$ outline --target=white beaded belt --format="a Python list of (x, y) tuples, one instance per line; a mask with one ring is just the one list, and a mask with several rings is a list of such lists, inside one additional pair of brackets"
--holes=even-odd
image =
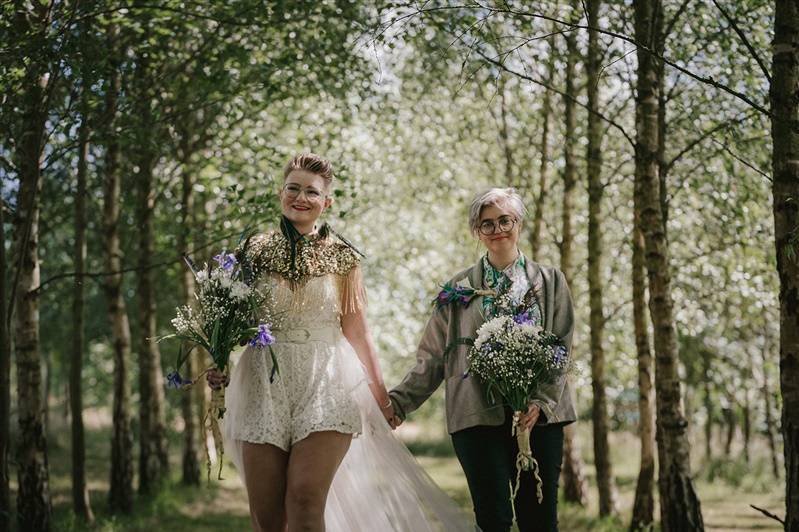
[(324, 328), (295, 328), (284, 330), (276, 330), (272, 332), (277, 344), (284, 343), (291, 343), (302, 344), (317, 341), (325, 341), (331, 343), (336, 343), (338, 336), (338, 331), (333, 328), (328, 327)]

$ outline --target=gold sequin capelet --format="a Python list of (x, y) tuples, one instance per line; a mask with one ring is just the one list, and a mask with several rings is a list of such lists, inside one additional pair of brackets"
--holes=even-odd
[[(296, 253), (293, 265), (291, 258), (291, 243), (281, 232), (272, 231), (252, 236), (246, 247), (247, 258), (252, 268), (252, 278), (256, 280), (265, 275), (275, 275), (289, 283), (293, 291), (300, 292), (304, 284), (311, 278), (334, 274), (336, 279), (341, 300), (341, 312), (345, 314), (357, 311), (367, 302), (360, 267), (360, 258), (353, 248), (328, 236), (315, 235), (303, 237), (296, 245)], [(238, 256), (243, 250), (237, 250)]]

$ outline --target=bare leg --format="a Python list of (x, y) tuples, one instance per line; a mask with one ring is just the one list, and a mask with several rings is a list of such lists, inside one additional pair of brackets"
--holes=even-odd
[(286, 516), (284, 503), (286, 492), (286, 482), (289, 454), (278, 447), (266, 443), (262, 444), (242, 442), (242, 457), (245, 481), (248, 494), (252, 525), (255, 532), (285, 532)]
[(324, 511), (328, 493), (336, 471), (347, 451), (351, 442), (352, 435), (332, 431), (314, 432), (292, 446), (288, 467), (288, 482), (286, 496), (286, 512), (289, 532), (323, 532), (325, 528), (324, 519)]

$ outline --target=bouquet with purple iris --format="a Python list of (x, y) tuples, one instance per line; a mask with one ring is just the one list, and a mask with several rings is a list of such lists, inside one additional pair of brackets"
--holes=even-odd
[(493, 399), (494, 393), (498, 392), (514, 411), (513, 429), (516, 434), (519, 447), (517, 458), (517, 480), (515, 490), (518, 490), (519, 475), (522, 470), (533, 470), (537, 483), (537, 497), (542, 500), (542, 485), (538, 470), (538, 465), (531, 452), (529, 429), (517, 429), (519, 417), (527, 412), (531, 399), (536, 396), (541, 387), (555, 383), (569, 369), (568, 353), (557, 336), (544, 330), (531, 315), (530, 308), (514, 314), (501, 315), (487, 321), (478, 329), (477, 336), (468, 354), (470, 366), (467, 373), (476, 375), (485, 383), (488, 396)]
[[(177, 308), (177, 316), (171, 321), (177, 332), (161, 338), (176, 338), (183, 341), (178, 354), (175, 370), (167, 375), (168, 386), (185, 389), (197, 383), (204, 374), (215, 368), (227, 376), (229, 372), (230, 354), (236, 347), (248, 344), (257, 349), (268, 349), (273, 362), (272, 379), (278, 370), (277, 360), (271, 346), (275, 340), (270, 331), (271, 318), (266, 314), (268, 307), (265, 303), (268, 295), (254, 285), (251, 273), (253, 269), (246, 262), (246, 241), (243, 250), (238, 256), (242, 258), (240, 262), (236, 255), (223, 251), (214, 257), (215, 266), (208, 265), (198, 270), (189, 258), (185, 258), (196, 279), (196, 288), (194, 293), (195, 305), (185, 305)], [(213, 363), (193, 380), (183, 378), (179, 372), (192, 350), (199, 346), (208, 352)], [(218, 455), (222, 453), (218, 419), (223, 417), (225, 412), (224, 387), (212, 391), (212, 399), (206, 416), (217, 443)]]

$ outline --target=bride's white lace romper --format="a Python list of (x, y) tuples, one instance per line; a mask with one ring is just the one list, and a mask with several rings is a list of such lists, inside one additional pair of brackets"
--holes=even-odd
[(287, 451), (297, 442), (316, 431), (335, 431), (354, 434), (361, 431), (361, 419), (358, 407), (353, 399), (351, 386), (346, 385), (338, 346), (342, 339), (340, 320), (342, 311), (351, 311), (363, 302), (363, 293), (358, 257), (350, 247), (327, 238), (316, 237), (299, 242), (292, 265), (291, 250), (287, 240), (280, 232), (256, 236), (249, 246), (252, 264), (257, 268), (257, 281), (269, 295), (269, 313), (275, 322), (273, 331), (276, 341), (273, 347), (279, 367), (270, 383), (273, 367), (269, 349), (259, 350), (247, 347), (234, 369), (226, 396), (225, 439), (257, 443), (269, 443)]
[(271, 291), (277, 326), (275, 350), (280, 372), (270, 381), (272, 363), (268, 350), (260, 351), (247, 347), (235, 367), (226, 394), (226, 411), (223, 422), (225, 446), (246, 485), (241, 442), (270, 443), (286, 450), (313, 431), (332, 430), (360, 435), (354, 439), (334, 478), (325, 509), (325, 525), (328, 532), (462, 532), (475, 530), (470, 520), (450, 498), (438, 488), (405, 447), (392, 433), (370, 391), (367, 377), (355, 352), (341, 336), (340, 316), (356, 309), (365, 301), (358, 258), (352, 248), (321, 237), (300, 243), (293, 261), (288, 243), (282, 234), (260, 235), (251, 247), (259, 278)]

